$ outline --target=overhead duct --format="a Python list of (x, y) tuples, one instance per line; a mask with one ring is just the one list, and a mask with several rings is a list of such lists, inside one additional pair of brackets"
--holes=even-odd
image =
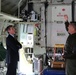
[(29, 3), (28, 1), (28, 12), (31, 12), (33, 9), (33, 2)]

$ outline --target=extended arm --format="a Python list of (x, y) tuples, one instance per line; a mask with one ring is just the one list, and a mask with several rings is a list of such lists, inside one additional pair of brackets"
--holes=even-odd
[(69, 21), (68, 23), (68, 21), (65, 21), (65, 27), (68, 32)]
[(69, 22), (68, 21), (68, 16), (66, 15), (64, 15), (65, 25), (66, 30), (68, 31)]

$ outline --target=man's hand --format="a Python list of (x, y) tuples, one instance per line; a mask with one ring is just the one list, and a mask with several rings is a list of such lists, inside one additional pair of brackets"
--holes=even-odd
[(66, 15), (64, 15), (64, 20), (67, 21), (68, 21), (68, 16)]

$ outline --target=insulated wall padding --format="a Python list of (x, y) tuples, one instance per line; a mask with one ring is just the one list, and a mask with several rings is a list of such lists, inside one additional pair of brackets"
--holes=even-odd
[(71, 5), (49, 5), (47, 9), (47, 46), (54, 47), (55, 44), (65, 44), (66, 40), (68, 36), (68, 34), (65, 28), (65, 24), (64, 15), (68, 15), (68, 19), (69, 17), (68, 21), (71, 21), (72, 17), (71, 19), (72, 16), (71, 11)]
[(72, 10), (71, 12), (72, 8), (71, 10), (71, 4), (67, 5), (66, 4), (64, 5), (49, 5), (47, 9), (47, 22), (62, 22), (62, 24), (65, 20), (64, 19), (64, 15), (68, 15), (68, 17), (69, 19), (67, 20), (71, 21), (72, 17), (71, 19), (72, 15)]
[(48, 27), (47, 32), (47, 46), (50, 47), (54, 47), (55, 44), (65, 44), (66, 40), (68, 36), (68, 32), (66, 31), (65, 26), (64, 24), (57, 24), (55, 23), (51, 24), (53, 23), (48, 23), (47, 29)]
[(59, 24), (53, 23), (52, 26), (52, 30), (51, 34), (52, 32), (50, 42), (52, 47), (56, 46), (54, 45), (57, 44), (65, 44), (66, 40), (68, 36), (68, 33), (65, 29), (65, 25), (63, 24)]
[[(63, 23), (64, 19), (64, 15), (68, 15), (69, 19), (70, 22), (72, 18), (70, 17), (72, 17), (71, 14), (72, 16), (71, 9), (71, 5), (53, 5), (52, 8), (52, 22), (55, 22), (62, 21)], [(51, 14), (50, 13), (50, 15), (51, 15)]]

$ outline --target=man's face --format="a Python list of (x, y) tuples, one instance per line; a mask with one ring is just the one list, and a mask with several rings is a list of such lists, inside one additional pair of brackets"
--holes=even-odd
[(9, 31), (8, 29), (9, 34), (10, 34), (14, 35), (15, 33), (15, 28), (14, 27), (10, 27)]
[(75, 33), (76, 31), (74, 27), (73, 25), (72, 27), (71, 23), (68, 27), (68, 32), (71, 34)]

